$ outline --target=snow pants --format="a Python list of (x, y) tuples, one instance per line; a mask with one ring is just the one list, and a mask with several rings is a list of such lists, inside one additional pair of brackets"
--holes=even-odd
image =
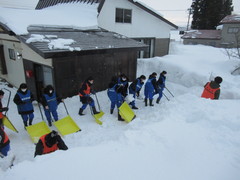
[(58, 119), (58, 117), (57, 110), (53, 110), (47, 109), (44, 108), (45, 115), (48, 122), (51, 123), (51, 114), (56, 122)]
[(9, 144), (4, 147), (0, 149), (0, 153), (5, 156), (9, 155), (8, 154), (9, 149), (10, 151), (10, 145)]
[(31, 125), (34, 117), (34, 114), (32, 113), (28, 114), (21, 114), (21, 116), (23, 120), (25, 126), (27, 126), (28, 121), (29, 121), (29, 125)]

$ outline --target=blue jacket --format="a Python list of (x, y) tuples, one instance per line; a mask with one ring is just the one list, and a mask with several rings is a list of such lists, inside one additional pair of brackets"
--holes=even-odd
[(144, 83), (142, 82), (141, 81), (138, 77), (132, 84), (131, 82), (131, 85), (129, 87), (129, 92), (130, 94), (134, 94), (140, 92), (141, 89)]
[(157, 82), (158, 87), (161, 87), (159, 88), (164, 89), (165, 85), (166, 77), (164, 75), (160, 74), (160, 76)]
[(43, 94), (43, 98), (45, 98), (47, 105), (48, 106), (50, 111), (55, 111), (56, 110), (58, 106), (56, 94), (57, 93), (53, 92), (52, 95), (47, 94)]
[(156, 78), (154, 77), (149, 77), (149, 78), (146, 83), (145, 86), (145, 91), (147, 91), (153, 93), (154, 93), (154, 90), (156, 90)]
[[(19, 114), (29, 114), (33, 112), (34, 110), (33, 111), (32, 99), (33, 101), (32, 95), (29, 89), (28, 91), (27, 89), (26, 93), (24, 93), (20, 91), (19, 90), (15, 96), (14, 101), (17, 105), (18, 110)], [(15, 99), (18, 99), (19, 101), (17, 104), (15, 101)]]
[(112, 87), (108, 88), (108, 89), (107, 93), (110, 100), (113, 101), (122, 101), (123, 99), (122, 94), (119, 92), (117, 92), (117, 88), (119, 87), (118, 84), (113, 85)]

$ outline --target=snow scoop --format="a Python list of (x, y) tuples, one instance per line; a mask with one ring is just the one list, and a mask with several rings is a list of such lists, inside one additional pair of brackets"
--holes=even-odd
[(51, 132), (51, 131), (44, 120), (41, 109), (39, 104), (38, 102), (38, 106), (41, 114), (42, 120), (42, 121), (36, 124), (30, 125), (32, 126), (27, 126), (26, 129), (30, 137), (34, 143), (35, 144), (37, 143), (40, 137), (46, 134)]
[(51, 132), (51, 131), (45, 122), (46, 121), (42, 121), (38, 123), (30, 126), (27, 126), (26, 129), (28, 133), (30, 136), (30, 137), (34, 143), (35, 144), (37, 143), (40, 137), (46, 134)]
[[(7, 113), (7, 111), (6, 111), (3, 118), (3, 122), (4, 126), (5, 126), (9, 129), (13, 131), (18, 133), (17, 129), (15, 127), (6, 115)], [(5, 88), (3, 89), (9, 92), (8, 102), (7, 103), (7, 107), (9, 107), (10, 99), (11, 95), (11, 91)]]
[(98, 106), (99, 112), (98, 114), (94, 114), (92, 108), (89, 109), (91, 109), (91, 113), (94, 118), (95, 118), (95, 122), (100, 125), (102, 125), (102, 121), (100, 119), (104, 114), (104, 113), (101, 109), (98, 99), (96, 93), (95, 96)]
[(67, 115), (67, 116), (57, 121), (53, 122), (53, 123), (58, 130), (63, 136), (66, 135), (71, 134), (76, 132), (81, 131), (81, 130), (74, 120), (73, 120), (69, 114), (66, 106), (64, 102), (63, 102)]
[(119, 113), (122, 118), (127, 122), (128, 122), (128, 123), (132, 121), (136, 116), (134, 112), (126, 102), (124, 102), (119, 108)]

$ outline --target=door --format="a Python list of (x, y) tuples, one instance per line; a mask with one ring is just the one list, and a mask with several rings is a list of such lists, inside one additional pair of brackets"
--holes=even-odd
[(52, 68), (42, 65), (36, 64), (35, 64), (34, 65), (35, 79), (37, 94), (37, 99), (41, 101), (42, 97), (43, 90), (47, 85), (51, 85), (54, 86), (53, 77), (53, 75)]
[(5, 74), (7, 74), (7, 70), (6, 63), (4, 55), (4, 52), (3, 45), (0, 45), (0, 73), (4, 75)]

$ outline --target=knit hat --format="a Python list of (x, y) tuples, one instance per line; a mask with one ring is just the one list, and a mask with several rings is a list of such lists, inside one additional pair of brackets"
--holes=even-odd
[(0, 90), (0, 96), (3, 96), (4, 95), (4, 91)]
[(26, 83), (22, 83), (19, 88), (22, 89), (27, 89), (27, 84)]
[(214, 81), (219, 84), (224, 80), (219, 76), (218, 76), (216, 77), (215, 77)]

